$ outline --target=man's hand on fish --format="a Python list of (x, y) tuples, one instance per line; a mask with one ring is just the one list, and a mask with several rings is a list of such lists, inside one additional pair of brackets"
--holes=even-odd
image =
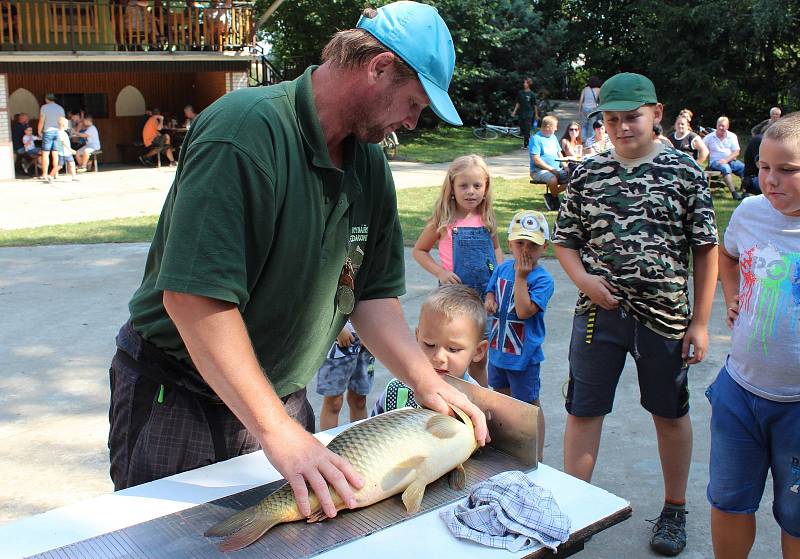
[(420, 405), (443, 414), (454, 415), (447, 404), (452, 404), (464, 411), (470, 418), (474, 427), (476, 441), (481, 447), (491, 440), (488, 431), (485, 414), (467, 398), (464, 394), (441, 379), (437, 374), (427, 376), (414, 387), (414, 398)]
[(318, 497), (323, 511), (328, 517), (335, 517), (337, 511), (327, 487), (332, 487), (350, 509), (356, 507), (355, 490), (361, 489), (364, 483), (363, 478), (346, 459), (330, 451), (312, 435), (293, 420), (287, 418), (285, 425), (281, 425), (269, 439), (262, 444), (264, 451), (272, 465), (276, 468), (291, 486), (300, 512), (304, 517), (308, 517), (312, 512), (309, 500), (308, 485)]

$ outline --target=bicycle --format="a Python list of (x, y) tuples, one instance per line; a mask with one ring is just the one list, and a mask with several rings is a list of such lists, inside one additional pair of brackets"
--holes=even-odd
[(512, 136), (516, 138), (523, 138), (519, 126), (510, 126), (512, 127), (489, 124), (483, 119), (481, 119), (480, 126), (473, 128), (473, 134), (477, 139), (484, 140), (490, 140), (497, 139), (499, 135), (508, 136)]
[(392, 159), (396, 158), (398, 154), (399, 140), (395, 132), (393, 131), (383, 139), (379, 145), (381, 146), (387, 159)]

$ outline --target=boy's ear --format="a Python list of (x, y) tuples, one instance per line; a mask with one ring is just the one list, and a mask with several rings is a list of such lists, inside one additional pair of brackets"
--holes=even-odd
[(478, 362), (482, 360), (485, 356), (487, 352), (489, 343), (488, 340), (482, 340), (477, 346), (474, 354), (472, 360), (474, 362)]
[(654, 107), (653, 106), (654, 114), (654, 123), (660, 123), (663, 117), (663, 104), (661, 103), (656, 103)]

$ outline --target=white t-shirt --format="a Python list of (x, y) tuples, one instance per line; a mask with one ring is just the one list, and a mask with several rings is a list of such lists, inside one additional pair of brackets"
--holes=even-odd
[(99, 137), (99, 133), (97, 129), (93, 124), (86, 129), (83, 133), (87, 134), (86, 143), (86, 147), (96, 150), (102, 149), (101, 148)]
[(66, 156), (72, 156), (72, 150), (69, 136), (65, 130), (59, 130), (58, 133), (59, 139), (59, 143), (57, 151), (59, 155)]
[(734, 212), (724, 236), (725, 251), (739, 259), (740, 271), (739, 298), (739, 315), (733, 327), (731, 346), (727, 367), (731, 377), (745, 389), (763, 398), (780, 402), (800, 402), (800, 217), (789, 217), (775, 210), (763, 195), (745, 198)]
[(706, 135), (703, 140), (709, 151), (709, 162), (713, 162), (728, 157), (732, 152), (740, 150), (738, 139), (735, 133), (727, 131), (725, 137), (721, 139), (714, 133)]

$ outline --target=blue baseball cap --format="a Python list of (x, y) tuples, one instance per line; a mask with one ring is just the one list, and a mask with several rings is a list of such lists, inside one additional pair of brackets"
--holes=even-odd
[(377, 15), (373, 18), (362, 16), (357, 23), (357, 28), (363, 29), (372, 35), (382, 44), (395, 53), (417, 72), (420, 81), (430, 101), (431, 108), (438, 117), (452, 125), (459, 125), (463, 124), (447, 92), (453, 74), (455, 62), (455, 52), (452, 38), (447, 26), (434, 7), (428, 5), (410, 1), (398, 1), (377, 9)]

